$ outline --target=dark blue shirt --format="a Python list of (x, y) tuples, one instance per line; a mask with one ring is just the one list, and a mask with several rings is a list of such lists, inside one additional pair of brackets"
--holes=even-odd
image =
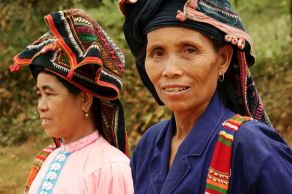
[[(168, 194), (172, 193), (179, 194), (203, 194), (205, 190), (207, 174), (218, 133), (223, 128), (222, 123), (235, 114), (223, 106), (219, 97), (216, 94), (211, 101), (207, 109), (194, 126), (186, 138), (179, 147), (170, 169), (168, 168), (168, 164), (170, 155), (171, 141), (175, 131), (175, 118), (173, 117), (167, 121), (163, 121), (149, 128), (143, 136), (134, 151), (131, 161), (132, 174), (134, 182), (135, 194)], [(236, 194), (292, 194), (292, 151), (279, 135), (271, 128), (258, 121), (254, 120), (245, 123), (241, 126), (235, 136), (235, 139), (233, 144), (231, 180), (229, 188), (229, 193)]]

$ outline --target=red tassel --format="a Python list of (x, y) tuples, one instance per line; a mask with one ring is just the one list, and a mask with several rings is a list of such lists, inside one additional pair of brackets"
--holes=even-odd
[(244, 107), (248, 116), (252, 117), (251, 113), (250, 113), (248, 105), (247, 100), (246, 94), (247, 90), (246, 84), (247, 82), (248, 66), (246, 60), (245, 52), (243, 51), (238, 50), (237, 52), (238, 60), (240, 67), (240, 75), (241, 89), (241, 93)]
[(53, 138), (54, 142), (56, 147), (60, 147), (61, 145), (61, 140), (58, 138)]
[(22, 67), (18, 64), (15, 64), (9, 67), (11, 73), (12, 72), (16, 72), (20, 70), (21, 68)]

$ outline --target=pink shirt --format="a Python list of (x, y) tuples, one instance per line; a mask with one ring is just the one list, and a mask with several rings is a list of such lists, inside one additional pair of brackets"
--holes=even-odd
[(133, 193), (133, 185), (129, 163), (129, 158), (116, 148), (111, 145), (96, 131), (90, 135), (69, 144), (63, 145), (52, 152), (44, 162), (41, 168), (33, 182), (28, 193), (31, 194), (37, 194), (42, 186), (47, 183), (44, 177), (48, 177), (51, 172), (50, 169), (55, 166), (56, 161), (61, 158), (60, 153), (70, 153), (67, 157), (63, 158), (63, 162), (57, 167), (61, 167), (57, 176), (53, 176), (56, 182), (57, 183), (53, 184), (51, 191), (55, 194), (129, 194)]

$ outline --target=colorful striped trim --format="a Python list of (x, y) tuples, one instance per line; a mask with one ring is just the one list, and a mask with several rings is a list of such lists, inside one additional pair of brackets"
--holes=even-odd
[(49, 155), (52, 151), (56, 149), (56, 145), (52, 144), (50, 144), (50, 145), (44, 148), (35, 158), (32, 165), (29, 175), (27, 179), (24, 193), (28, 193), (28, 192), (33, 181), (40, 169), (42, 165), (45, 160)]
[(211, 162), (211, 164), (208, 171), (206, 189), (205, 194), (225, 194), (228, 192), (229, 184), (229, 180), (231, 176), (231, 169), (232, 149), (232, 145), (234, 138), (235, 134), (241, 125), (247, 121), (253, 120), (251, 117), (242, 116), (237, 114), (227, 120), (223, 124), (223, 129), (219, 132), (218, 139), (216, 143)]

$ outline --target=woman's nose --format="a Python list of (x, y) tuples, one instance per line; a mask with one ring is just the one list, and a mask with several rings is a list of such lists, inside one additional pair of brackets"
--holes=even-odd
[(178, 77), (182, 74), (181, 63), (181, 59), (180, 61), (179, 57), (174, 54), (170, 54), (172, 55), (169, 55), (167, 60), (165, 61), (164, 62), (164, 68), (162, 74), (164, 76), (169, 78)]
[(48, 110), (47, 102), (45, 98), (44, 97), (40, 97), (38, 100), (38, 111), (41, 112)]

